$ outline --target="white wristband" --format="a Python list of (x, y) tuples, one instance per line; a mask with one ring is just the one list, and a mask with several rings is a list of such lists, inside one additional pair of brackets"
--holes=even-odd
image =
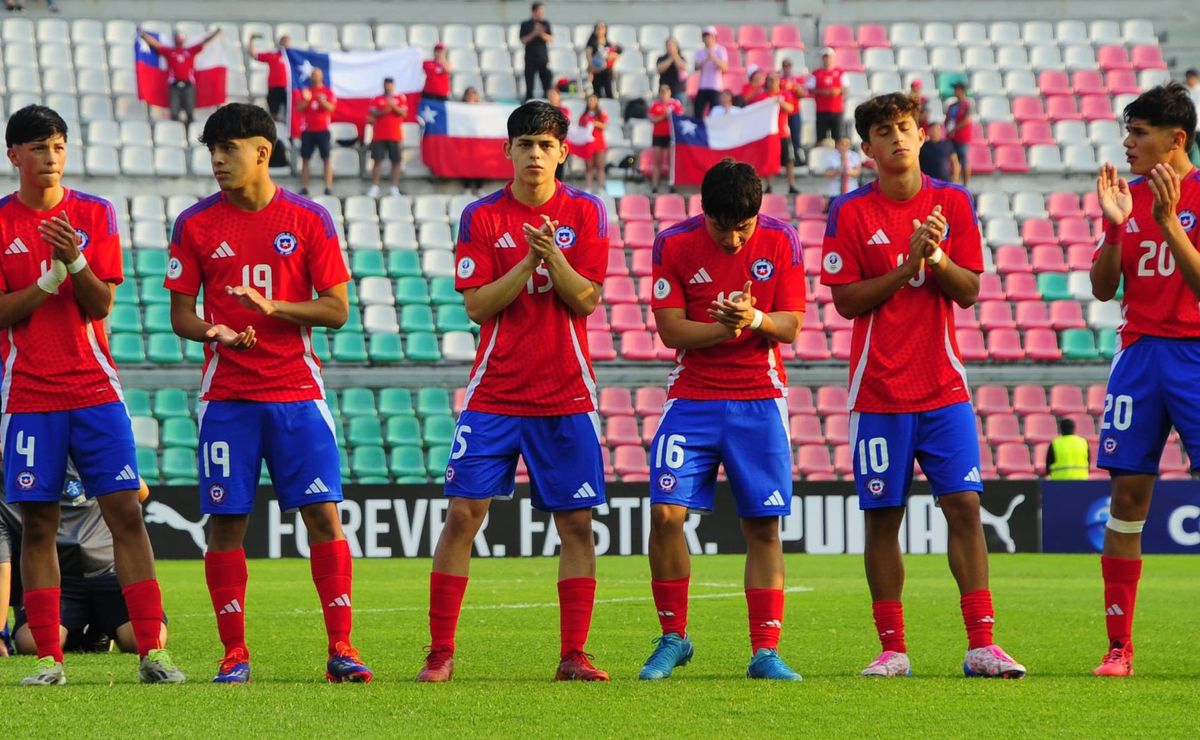
[(932, 265), (936, 265), (940, 263), (944, 256), (944, 252), (939, 245), (934, 251), (934, 252), (926, 257), (927, 262)]
[(82, 253), (71, 263), (65, 266), (70, 274), (75, 274), (83, 270), (88, 264), (85, 257)]
[(760, 309), (755, 309), (753, 318), (749, 325), (750, 330), (757, 330), (762, 325), (764, 318), (764, 314)]

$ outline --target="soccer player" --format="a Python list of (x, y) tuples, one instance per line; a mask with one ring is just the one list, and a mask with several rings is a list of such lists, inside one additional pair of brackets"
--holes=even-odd
[[(371, 682), (373, 676), (350, 643), (352, 564), (336, 505), (342, 498), (338, 449), (317, 358), (312, 347), (312, 327), (339, 328), (346, 320), (348, 274), (331, 217), (323, 207), (274, 185), (267, 166), (275, 140), (275, 123), (264, 109), (241, 103), (223, 105), (207, 120), (201, 139), (210, 151), (212, 169), (220, 190), (181, 213), (174, 226), (165, 285), (171, 292), (172, 327), (179, 336), (206, 345), (199, 411), (199, 475), (202, 511), (209, 516), (210, 537), (205, 562), (206, 578), (225, 654), (214, 682), (243, 684), (250, 679), (250, 659), (245, 640), (247, 569), (243, 540), (255, 499), (261, 463), (265, 461), (282, 511), (299, 509), (311, 544), (311, 572), (323, 611), (328, 641), (327, 681)], [(196, 314), (197, 296), (203, 288), (204, 319)]]
[(1104, 163), (1097, 181), (1097, 192), (1104, 218), (1104, 237), (1094, 254), (1091, 278), (1094, 297), (1102, 301), (1112, 300), (1124, 277), (1123, 322), (1109, 376), (1099, 447), (1098, 465), (1111, 473), (1112, 497), (1101, 562), (1109, 651), (1094, 673), (1099, 676), (1132, 676), (1132, 625), (1137, 587), (1142, 568), (1141, 537), (1164, 444), (1172, 425), (1179, 431), (1194, 467), (1200, 462), (1200, 411), (1193, 382), (1200, 371), (1200, 308), (1200, 261), (1197, 217), (1200, 212), (1200, 171), (1193, 167), (1188, 156), (1196, 131), (1197, 115), (1184, 85), (1173, 83), (1148, 90), (1124, 108), (1126, 158), (1137, 179), (1127, 184), (1111, 163)]
[(693, 657), (693, 644), (686, 630), (691, 565), (683, 527), (690, 510), (712, 511), (718, 465), (725, 463), (747, 547), (745, 584), (752, 658), (746, 673), (751, 678), (801, 680), (777, 653), (784, 610), (784, 565), (778, 519), (790, 513), (792, 493), (791, 452), (786, 403), (786, 375), (778, 344), (795, 342), (806, 306), (805, 274), (798, 235), (789, 223), (759, 214), (763, 186), (752, 166), (727, 158), (707, 171), (701, 185), (702, 213), (660, 232), (653, 247), (653, 311), (663, 344), (677, 350), (676, 365), (668, 380), (668, 397), (651, 449), (651, 527), (649, 549), (653, 595), (663, 632), (657, 646), (641, 670), (640, 679), (663, 679)]
[(123, 280), (119, 236), (113, 206), (101, 198), (65, 188), (61, 181), (67, 158), (67, 125), (51, 108), (32, 104), (15, 112), (6, 124), (7, 157), (19, 174), (19, 191), (0, 200), (0, 334), (4, 374), (0, 403), (3, 407), (2, 441), (7, 500), (19, 506), (23, 520), (21, 573), (25, 609), (38, 658), (37, 671), (20, 682), (27, 685), (53, 685), (66, 683), (59, 633), (61, 588), (56, 539), (68, 456), (74, 460), (88, 495), (97, 499), (104, 519), (112, 533), (116, 567), (141, 658), (140, 681), (154, 683), (177, 683), (186, 680), (158, 640), (164, 611), (150, 541), (142, 520), (138, 497), (139, 480), (132, 429), (116, 369), (109, 351), (103, 322), (112, 308), (115, 286)]
[(472, 543), (494, 498), (511, 498), (519, 454), (528, 464), (534, 508), (551, 512), (561, 545), (558, 575), (561, 641), (557, 680), (608, 681), (608, 674), (592, 665), (584, 647), (590, 627), (596, 584), (591, 508), (606, 503), (595, 383), (587, 344), (586, 319), (597, 307), (607, 264), (608, 228), (605, 205), (598, 198), (555, 180), (554, 169), (565, 160), (568, 119), (560, 110), (545, 101), (531, 101), (517, 108), (508, 118), (504, 153), (513, 163), (513, 179), (507, 186), (468, 205), (461, 216), (456, 253), (456, 288), (463, 293), (468, 315), (481, 326), (480, 343), (445, 476), (446, 494), (451, 498), (446, 522), (435, 550), (430, 581), (430, 648), (418, 681), (447, 682), (453, 675), (456, 628), (468, 579)]
[(977, 300), (983, 263), (980, 231), (970, 196), (964, 188), (929, 178), (920, 173), (918, 156), (925, 137), (918, 124), (919, 104), (904, 93), (874, 96), (856, 108), (854, 120), (865, 154), (877, 162), (878, 180), (838, 198), (831, 204), (823, 248), (822, 283), (830, 285), (837, 313), (854, 320), (849, 392), (850, 430), (857, 493), (866, 518), (865, 562), (875, 621), (883, 651), (862, 675), (890, 677), (912, 674), (905, 641), (901, 595), (905, 578), (899, 536), (916, 458), (948, 523), (948, 561), (961, 595), (960, 604), (969, 644), (963, 668), (967, 676), (1020, 678), (1026, 670), (993, 642), (994, 616), (988, 582), (987, 550), (980, 517), (981, 478), (976, 423), (962, 361), (956, 345), (952, 303), (967, 308)]

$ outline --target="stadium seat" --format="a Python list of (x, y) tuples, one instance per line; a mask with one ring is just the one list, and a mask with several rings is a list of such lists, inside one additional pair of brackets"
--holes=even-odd
[(883, 26), (875, 24), (863, 24), (857, 27), (856, 38), (857, 44), (861, 49), (878, 48), (889, 48), (891, 44), (888, 38), (887, 31)]
[(370, 478), (382, 478), (386, 480), (388, 476), (388, 467), (386, 454), (381, 446), (362, 446), (353, 448), (350, 466), (354, 477), (359, 479)]
[(1054, 331), (1049, 329), (1030, 329), (1025, 334), (1025, 350), (1029, 359), (1037, 361), (1056, 361), (1062, 356), (1058, 346), (1057, 337)]
[(824, 330), (814, 330), (802, 329), (799, 333), (795, 346), (796, 356), (800, 361), (819, 362), (829, 361), (831, 357)]
[(845, 413), (848, 409), (848, 392), (844, 386), (838, 385), (834, 386), (823, 386), (816, 391), (815, 410), (823, 417), (837, 413)]
[[(1003, 173), (1014, 174), (1023, 174), (1029, 172), (1030, 166), (1026, 159), (1024, 147), (1016, 146), (1000, 146), (995, 148), (995, 169)], [(972, 146), (971, 153), (979, 151)], [(974, 159), (973, 164), (973, 169), (978, 170), (978, 168), (974, 168)]]
[(977, 328), (961, 328), (956, 328), (956, 342), (960, 354), (965, 361), (976, 362), (988, 359), (989, 355), (982, 331)]
[(823, 444), (799, 445), (797, 452), (797, 462), (799, 473), (802, 479), (817, 480), (830, 480), (836, 473), (830, 460), (828, 448)]
[(1096, 360), (1099, 356), (1095, 343), (1095, 337), (1090, 329), (1070, 329), (1062, 332), (1062, 355), (1064, 359), (1073, 360)]
[(1131, 53), (1131, 62), (1133, 67), (1138, 70), (1163, 70), (1167, 69), (1167, 65), (1163, 57), (1161, 48), (1156, 44), (1145, 44), (1134, 46)]
[(391, 452), (389, 460), (389, 468), (392, 474), (400, 483), (409, 482), (423, 482), (428, 475), (420, 445), (393, 446)]
[(1072, 294), (1068, 288), (1068, 276), (1060, 273), (1045, 273), (1037, 276), (1037, 288), (1043, 299), (1052, 301), (1072, 298)]
[(1018, 301), (1015, 306), (1017, 328), (1024, 330), (1031, 329), (1042, 329), (1051, 328), (1052, 325), (1047, 304), (1039, 299)]
[(333, 359), (339, 362), (364, 363), (368, 361), (365, 339), (362, 333), (342, 330), (334, 335), (332, 351)]
[(805, 45), (800, 34), (799, 28), (794, 24), (790, 23), (776, 24), (772, 27), (770, 37), (770, 45), (776, 49), (790, 49), (803, 50)]
[(1018, 418), (1015, 414), (994, 414), (987, 417), (985, 423), (985, 432), (987, 440), (994, 445), (1023, 441), (1024, 437), (1021, 433)]
[(1025, 359), (1025, 354), (1020, 343), (1020, 337), (1016, 330), (1010, 329), (999, 329), (988, 333), (987, 342), (988, 355), (990, 359), (1002, 361), (1013, 361)]
[(983, 385), (975, 389), (974, 399), (976, 412), (980, 415), (985, 417), (995, 414), (1005, 414), (1012, 413), (1013, 409), (1009, 401), (1008, 392), (1004, 386), (994, 385)]
[(649, 468), (646, 452), (640, 443), (635, 445), (625, 445), (614, 447), (613, 462), (614, 471), (624, 479), (630, 479), (630, 476), (648, 476)]
[[(1009, 300), (1016, 302), (1041, 299), (1041, 294), (1037, 286), (1036, 278), (1032, 275), (1025, 273), (1013, 273), (1004, 277), (1003, 295)], [(983, 276), (981, 276), (981, 287), (983, 280)]]
[(1051, 323), (1054, 329), (1058, 330), (1086, 328), (1087, 323), (1084, 319), (1080, 303), (1076, 301), (1056, 301), (1051, 303), (1049, 308)]
[(407, 336), (406, 354), (409, 359), (415, 362), (436, 362), (443, 358), (439, 347), (437, 335), (432, 332), (417, 332)]
[(996, 272), (1002, 275), (1008, 275), (1014, 273), (1028, 273), (1034, 270), (1029, 261), (1030, 251), (1020, 246), (997, 246), (993, 253), (994, 264)]
[(612, 446), (633, 445), (641, 446), (642, 440), (636, 418), (629, 416), (606, 417), (604, 435), (604, 443)]
[(1034, 475), (1034, 469), (1028, 446), (1022, 442), (1016, 442), (998, 445), (996, 449), (995, 458), (997, 472), (1002, 476), (1009, 477), (1020, 475), (1030, 476)]
[(1030, 249), (1030, 254), (1032, 261), (1031, 266), (1034, 273), (1058, 272), (1063, 273), (1068, 272), (1068, 266), (1064, 258), (1063, 251), (1057, 244), (1041, 244)]
[(1050, 409), (1047, 402), (1045, 389), (1041, 385), (1023, 384), (1013, 388), (1013, 409), (1016, 414), (1023, 416), (1036, 413), (1049, 413)]
[(368, 355), (372, 363), (391, 363), (402, 362), (405, 358), (399, 334), (391, 333), (376, 333), (370, 335), (368, 339)]
[(589, 352), (592, 360), (600, 362), (616, 360), (617, 354), (611, 333), (606, 331), (588, 331)]
[(820, 417), (809, 414), (803, 415), (792, 415), (789, 421), (790, 438), (793, 445), (823, 444), (825, 439), (822, 431)]
[(628, 330), (620, 333), (620, 356), (624, 359), (631, 361), (653, 361), (657, 359), (657, 351), (654, 338), (650, 332), (643, 330)]
[(849, 414), (843, 413), (831, 414), (825, 417), (825, 441), (831, 445), (847, 444), (849, 441)]
[(979, 326), (985, 330), (1004, 328), (1017, 328), (1013, 319), (1011, 305), (1006, 301), (984, 301), (979, 304)]

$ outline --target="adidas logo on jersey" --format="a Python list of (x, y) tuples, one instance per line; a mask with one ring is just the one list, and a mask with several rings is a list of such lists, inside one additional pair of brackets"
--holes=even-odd
[(1139, 233), (1140, 230), (1137, 224), (1135, 219), (1131, 217), (1127, 220), (1125, 229), (1127, 233)]
[(973, 467), (962, 479), (966, 482), (981, 483), (981, 475), (979, 470), (977, 467)]
[(5, 251), (6, 255), (29, 253), (30, 250), (28, 248), (19, 237), (13, 240), (8, 246)]
[(573, 499), (593, 499), (597, 497), (597, 495), (590, 483), (586, 482), (573, 494)]
[(774, 490), (770, 496), (762, 502), (764, 506), (785, 506), (785, 501), (779, 490)]
[(351, 608), (351, 603), (350, 598), (348, 594), (344, 593), (325, 605), (328, 607), (342, 607)]
[(231, 257), (235, 256), (235, 252), (231, 246), (226, 242), (222, 241), (218, 248), (210, 255), (210, 259), (218, 259)]
[(1115, 603), (1107, 608), (1105, 613), (1109, 616), (1122, 616), (1125, 614), (1123, 610)]
[(890, 244), (890, 240), (882, 229), (878, 229), (867, 242), (870, 245), (883, 245)]
[(689, 281), (689, 284), (695, 285), (697, 284), (712, 283), (713, 281), (709, 274), (707, 272), (705, 268), (701, 267)]
[(243, 609), (241, 605), (237, 599), (234, 599), (221, 608), (218, 614), (223, 615), (227, 614), (242, 613)]
[(331, 491), (324, 482), (318, 477), (312, 481), (312, 483), (305, 489), (305, 495), (310, 495), (322, 493), (328, 493)]
[(514, 239), (507, 231), (495, 242), (494, 247), (498, 249), (515, 248), (516, 246)]
[(134, 481), (138, 480), (138, 476), (133, 470), (130, 465), (126, 465), (114, 479), (118, 481)]

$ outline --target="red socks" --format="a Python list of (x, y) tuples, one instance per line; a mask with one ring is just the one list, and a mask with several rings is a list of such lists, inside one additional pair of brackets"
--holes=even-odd
[(749, 629), (752, 652), (756, 652), (761, 648), (776, 649), (780, 638), (784, 608), (784, 593), (782, 589), (745, 589), (748, 607)]
[(310, 566), (312, 576), (323, 610), (330, 654), (334, 653), (337, 643), (349, 643), (352, 624), (351, 594), (352, 590), (352, 560), (347, 540), (342, 540), (312, 544), (310, 548)]
[(38, 657), (52, 656), (59, 663), (63, 662), (63, 653), (60, 635), (60, 607), (61, 589), (56, 587), (30, 590), (24, 592), (24, 604), (27, 622), (36, 645)]
[(902, 600), (880, 600), (872, 602), (872, 610), (877, 631), (883, 651), (891, 651), (899, 653), (907, 653)]
[(1123, 647), (1129, 645), (1132, 639), (1132, 624), (1138, 583), (1142, 569), (1142, 560), (1102, 556), (1101, 561), (1104, 585), (1106, 624), (1111, 647)]
[(689, 576), (676, 580), (664, 581), (652, 580), (651, 585), (655, 604), (663, 635), (674, 633), (682, 637), (686, 636), (688, 604)]
[(122, 590), (137, 645), (139, 656), (145, 657), (149, 651), (162, 647), (160, 640), (164, 614), (160, 588), (156, 579), (147, 579), (125, 586)]
[(455, 633), (468, 580), (467, 576), (457, 576), (431, 571), (430, 586), (429, 627), (431, 639), (431, 650), (448, 650), (453, 653), (455, 647)]
[(969, 641), (969, 649), (977, 649), (993, 644), (994, 611), (992, 605), (990, 590), (982, 589), (960, 596), (960, 606)]
[(561, 655), (564, 659), (571, 652), (582, 652), (589, 633), (595, 599), (596, 579), (587, 577), (565, 579), (558, 582), (558, 588), (560, 608)]
[(208, 551), (205, 556), (205, 575), (216, 619), (218, 632), (227, 655), (237, 648), (248, 651), (245, 640), (245, 610), (248, 576), (245, 552), (243, 547), (235, 550), (220, 552)]

